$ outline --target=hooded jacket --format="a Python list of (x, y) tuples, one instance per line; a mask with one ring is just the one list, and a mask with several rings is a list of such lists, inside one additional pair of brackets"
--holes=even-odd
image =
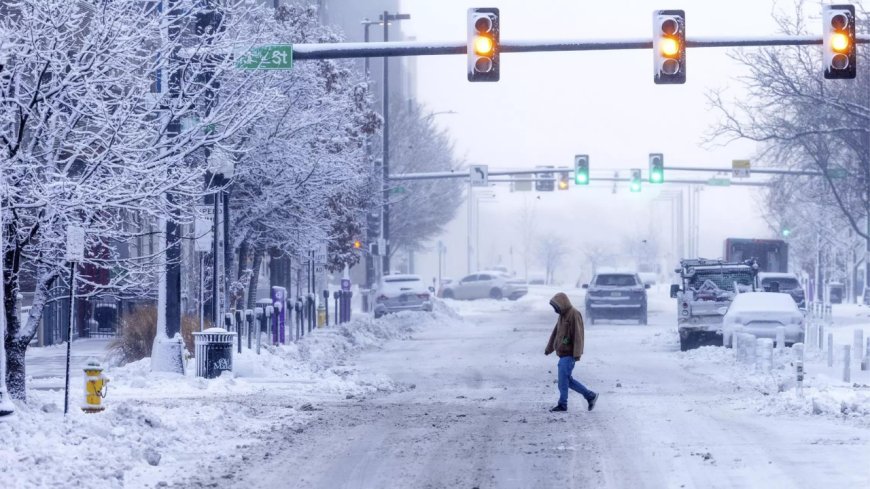
[(559, 357), (570, 356), (576, 358), (582, 357), (584, 349), (584, 324), (580, 312), (574, 308), (566, 294), (559, 292), (551, 299), (550, 304), (558, 307), (560, 314), (549, 340), (545, 350), (545, 356), (555, 351)]

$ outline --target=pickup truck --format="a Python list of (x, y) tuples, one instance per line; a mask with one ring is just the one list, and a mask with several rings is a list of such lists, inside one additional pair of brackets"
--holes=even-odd
[(671, 297), (677, 299), (677, 317), (681, 350), (686, 351), (705, 344), (722, 345), (722, 324), (724, 315), (735, 296), (742, 292), (755, 291), (758, 266), (754, 259), (743, 262), (728, 262), (720, 260), (694, 259), (683, 259), (675, 272), (681, 277), (681, 283), (671, 285)]

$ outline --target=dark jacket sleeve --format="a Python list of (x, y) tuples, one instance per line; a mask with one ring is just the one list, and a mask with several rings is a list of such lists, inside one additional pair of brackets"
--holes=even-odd
[(545, 349), (545, 355), (548, 355), (554, 351), (555, 349), (554, 345), (556, 332), (557, 331), (558, 323), (553, 329)]

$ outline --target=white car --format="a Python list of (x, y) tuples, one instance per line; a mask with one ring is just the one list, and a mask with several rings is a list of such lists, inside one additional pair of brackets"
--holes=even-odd
[(374, 308), (374, 318), (379, 318), (388, 313), (410, 310), (415, 311), (426, 311), (431, 312), (433, 308), (429, 289), (420, 276), (407, 274), (385, 275), (378, 284)]
[(483, 271), (466, 276), (458, 282), (451, 283), (443, 287), (442, 297), (448, 299), (455, 299), (468, 300), (490, 298), (497, 299), (507, 298), (514, 301), (527, 294), (528, 288), (524, 280), (514, 279), (497, 271)]
[(749, 333), (758, 338), (769, 338), (775, 340), (777, 327), (785, 326), (785, 344), (789, 345), (804, 341), (804, 315), (798, 308), (791, 295), (784, 293), (758, 292), (746, 292), (737, 295), (729, 307), (723, 319), (723, 344), (728, 347), (733, 346), (733, 337), (738, 333)]

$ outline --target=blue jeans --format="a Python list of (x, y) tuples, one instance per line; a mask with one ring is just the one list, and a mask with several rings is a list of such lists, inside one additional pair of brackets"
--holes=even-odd
[(558, 365), (558, 387), (560, 395), (558, 403), (560, 406), (567, 407), (568, 397), (568, 392), (569, 388), (579, 393), (588, 401), (594, 397), (595, 393), (586, 388), (583, 384), (574, 379), (571, 375), (575, 365), (574, 357), (567, 356), (559, 358)]

